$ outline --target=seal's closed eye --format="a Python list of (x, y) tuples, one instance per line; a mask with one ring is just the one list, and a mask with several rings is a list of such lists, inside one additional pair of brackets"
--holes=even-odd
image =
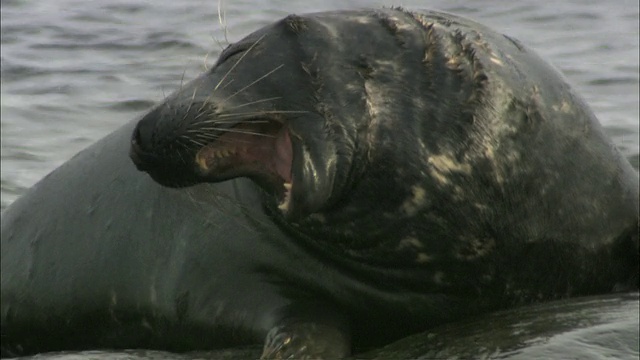
[(216, 66), (221, 64), (230, 58), (243, 52), (252, 47), (255, 44), (252, 42), (241, 42), (239, 43), (231, 44), (224, 49), (216, 63)]

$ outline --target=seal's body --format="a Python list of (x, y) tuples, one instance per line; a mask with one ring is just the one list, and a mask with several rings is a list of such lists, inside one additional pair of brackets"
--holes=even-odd
[[(638, 175), (604, 135), (593, 113), (570, 89), (558, 73), (519, 42), (470, 21), (449, 14), (388, 9), (322, 13), (289, 17), (254, 33), (225, 50), (214, 68), (167, 99), (134, 126), (129, 124), (59, 168), (8, 209), (2, 219), (2, 330), (8, 349), (26, 352), (89, 347), (140, 347), (188, 350), (266, 341), (263, 357), (341, 357), (356, 348), (380, 345), (440, 323), (511, 305), (578, 295), (638, 289)], [(137, 172), (125, 156), (130, 143), (126, 133), (133, 133), (129, 155), (137, 167), (152, 176)]]

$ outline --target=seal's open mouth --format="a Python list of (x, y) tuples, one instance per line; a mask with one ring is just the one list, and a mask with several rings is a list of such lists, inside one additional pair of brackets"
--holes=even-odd
[(208, 144), (198, 151), (195, 160), (201, 175), (212, 181), (220, 181), (237, 177), (250, 177), (268, 191), (274, 192), (280, 199), (279, 209), (285, 213), (289, 210), (291, 202), (293, 153), (291, 140), (288, 129), (283, 123), (272, 120), (261, 119), (253, 121), (245, 121), (225, 131), (213, 142)]

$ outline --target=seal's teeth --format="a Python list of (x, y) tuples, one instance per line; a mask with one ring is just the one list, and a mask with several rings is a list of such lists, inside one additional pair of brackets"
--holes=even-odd
[(223, 149), (219, 150), (216, 150), (213, 154), (214, 157), (217, 158), (222, 158), (230, 156), (232, 153), (232, 151), (228, 149)]
[(283, 186), (285, 189), (284, 198), (282, 202), (278, 205), (278, 208), (283, 212), (287, 212), (289, 209), (289, 205), (291, 201), (291, 194), (292, 184), (288, 182), (283, 182)]
[(196, 161), (202, 170), (207, 171), (209, 168), (206, 160), (203, 156), (197, 155), (196, 157)]
[(227, 157), (231, 155), (235, 155), (237, 151), (234, 149), (218, 149), (220, 150), (216, 150), (213, 154), (214, 157), (218, 158), (222, 158)]

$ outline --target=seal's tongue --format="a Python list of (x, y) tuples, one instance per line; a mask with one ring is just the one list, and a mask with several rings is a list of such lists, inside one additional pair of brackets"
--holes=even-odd
[(276, 171), (284, 181), (286, 183), (291, 183), (291, 171), (293, 156), (291, 140), (288, 132), (284, 126), (283, 128), (276, 137), (275, 142), (275, 155), (273, 159)]

